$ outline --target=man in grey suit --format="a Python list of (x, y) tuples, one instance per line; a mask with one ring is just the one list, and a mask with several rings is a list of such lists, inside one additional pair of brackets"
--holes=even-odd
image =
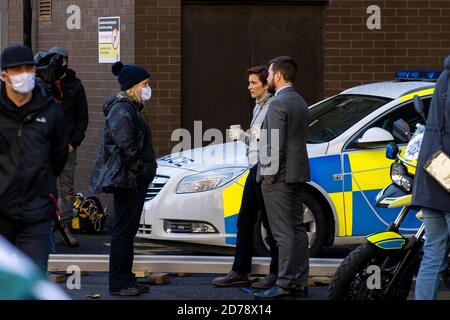
[(308, 237), (303, 222), (303, 206), (302, 195), (304, 191), (306, 182), (310, 181), (310, 171), (306, 143), (309, 116), (308, 107), (303, 98), (294, 90), (293, 85), (297, 72), (297, 66), (294, 60), (289, 57), (282, 56), (270, 61), (268, 83), (276, 90), (275, 99), (270, 105), (264, 122), (260, 148), (260, 154), (257, 180), (262, 182), (262, 190), (270, 225), (279, 250), (279, 270), (277, 284), (267, 291), (255, 293), (255, 299), (276, 299), (290, 297), (306, 297), (308, 288), (309, 258), (309, 250)]

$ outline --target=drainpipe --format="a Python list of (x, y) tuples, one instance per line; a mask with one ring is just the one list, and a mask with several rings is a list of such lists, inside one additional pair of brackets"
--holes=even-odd
[(32, 5), (31, 0), (24, 0), (22, 1), (23, 7), (23, 44), (28, 47), (32, 49)]

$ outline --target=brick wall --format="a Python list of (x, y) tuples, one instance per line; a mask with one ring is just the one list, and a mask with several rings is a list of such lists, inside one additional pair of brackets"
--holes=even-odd
[(22, 11), (21, 0), (8, 0), (8, 44), (17, 43), (23, 43), (23, 38), (22, 33), (23, 35), (22, 16)]
[[(142, 64), (152, 72), (151, 84), (155, 96), (145, 109), (146, 116), (153, 130), (153, 137), (157, 155), (169, 154), (172, 144), (170, 138), (171, 132), (180, 126), (181, 90), (180, 76), (181, 72), (181, 0), (59, 0), (53, 2), (53, 20), (49, 22), (38, 22), (35, 17), (34, 30), (34, 49), (47, 49), (51, 46), (60, 45), (67, 47), (71, 55), (71, 67), (77, 71), (87, 90), (91, 119), (86, 139), (79, 151), (79, 162), (77, 173), (76, 190), (85, 192), (100, 135), (104, 124), (101, 106), (107, 96), (117, 91), (118, 85), (110, 70), (111, 65), (98, 65), (97, 42), (97, 19), (101, 16), (120, 16), (122, 32), (121, 56), (123, 62)], [(431, 68), (441, 69), (443, 58), (450, 53), (450, 0), (331, 0), (325, 8), (324, 25), (324, 77), (325, 97), (359, 84), (392, 79), (394, 70), (412, 68)], [(9, 0), (9, 43), (22, 43), (22, 12), (20, 0)], [(80, 6), (82, 15), (82, 29), (70, 31), (66, 27), (66, 7), (74, 4)], [(368, 30), (366, 26), (367, 7), (374, 4), (381, 6), (382, 30)], [(35, 7), (39, 1), (34, 1)]]
[[(121, 16), (121, 59), (126, 63), (134, 63), (135, 46), (134, 37), (135, 28), (134, 19), (134, 0), (116, 0), (112, 1), (90, 0), (59, 0), (53, 2), (53, 18), (51, 22), (40, 22), (36, 19), (37, 5), (38, 1), (34, 1), (34, 33), (33, 50), (47, 50), (53, 46), (62, 46), (68, 49), (70, 56), (69, 65), (77, 72), (77, 76), (81, 79), (85, 87), (89, 105), (90, 121), (85, 141), (78, 151), (78, 164), (76, 172), (76, 181), (75, 188), (76, 192), (87, 193), (87, 185), (94, 161), (96, 157), (96, 152), (99, 139), (104, 127), (104, 116), (101, 109), (102, 105), (108, 96), (118, 91), (117, 79), (111, 74), (111, 64), (98, 64), (98, 17)], [(15, 0), (9, 0), (9, 43), (22, 43), (22, 14), (21, 1)], [(66, 10), (69, 5), (78, 5), (81, 9), (81, 30), (68, 30), (66, 26), (67, 15)], [(105, 197), (106, 202), (109, 198)]]
[(173, 144), (170, 140), (172, 131), (180, 127), (181, 103), (180, 99), (181, 85), (180, 79), (181, 69), (180, 53), (181, 49), (181, 0), (136, 0), (136, 63), (144, 66), (151, 71), (151, 84), (154, 96), (145, 108), (145, 112), (153, 133), (153, 142), (156, 148), (156, 153), (161, 156), (170, 153)]
[[(441, 70), (444, 57), (450, 54), (450, 0), (372, 0), (368, 1), (346, 0), (331, 0), (325, 11), (325, 71), (324, 76), (325, 96), (330, 96), (348, 88), (359, 84), (392, 79), (395, 71), (401, 69), (431, 68)], [(370, 5), (378, 5), (381, 9), (382, 21), (381, 30), (367, 30), (366, 21), (369, 16), (366, 11)]]

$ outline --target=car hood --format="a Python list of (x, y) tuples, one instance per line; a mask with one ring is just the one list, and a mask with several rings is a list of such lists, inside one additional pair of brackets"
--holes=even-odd
[[(158, 166), (170, 167), (187, 170), (195, 172), (200, 172), (212, 170), (225, 167), (248, 167), (247, 149), (249, 148), (241, 141), (239, 141), (222, 144), (210, 145), (206, 147), (189, 150), (164, 156), (158, 159), (157, 158)], [(309, 157), (313, 157), (322, 156), (326, 154), (328, 147), (328, 143), (324, 143), (322, 144), (308, 144), (307, 147)]]

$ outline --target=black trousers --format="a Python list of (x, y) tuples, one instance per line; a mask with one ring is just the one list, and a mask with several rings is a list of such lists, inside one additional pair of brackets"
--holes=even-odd
[(255, 226), (259, 211), (261, 214), (263, 224), (267, 231), (267, 238), (270, 248), (271, 261), (270, 268), (270, 274), (278, 274), (278, 251), (276, 243), (272, 235), (268, 220), (261, 188), (261, 183), (256, 183), (257, 166), (254, 166), (250, 171), (244, 187), (243, 196), (240, 211), (238, 218), (237, 227), (238, 230), (234, 264), (232, 270), (241, 274), (246, 274), (251, 272), (253, 245)]
[(138, 230), (143, 207), (148, 187), (150, 182), (148, 181), (140, 181), (137, 189), (124, 189), (116, 191), (113, 195), (114, 203), (114, 212), (111, 236), (110, 258), (109, 269), (109, 289), (111, 292), (129, 288), (136, 284), (136, 280), (132, 270), (134, 255), (134, 239)]
[(31, 259), (43, 272), (47, 272), (48, 261), (50, 250), (51, 219), (43, 221), (31, 223), (25, 223), (20, 221), (8, 219), (0, 218), (0, 235), (2, 236)]

